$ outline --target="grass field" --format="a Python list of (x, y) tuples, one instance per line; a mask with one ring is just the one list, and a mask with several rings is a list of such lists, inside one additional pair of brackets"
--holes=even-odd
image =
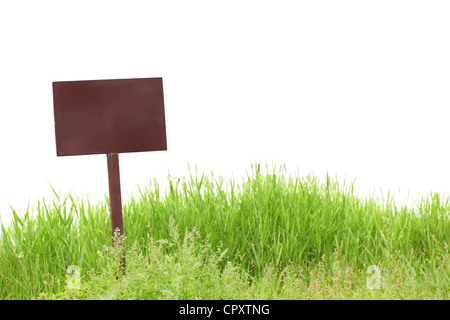
[[(2, 226), (0, 244), (0, 299), (450, 299), (450, 265), (448, 247), (450, 232), (450, 202), (439, 194), (431, 193), (420, 200), (415, 208), (395, 205), (392, 199), (361, 198), (354, 194), (353, 185), (346, 185), (329, 177), (323, 182), (312, 176), (289, 175), (281, 168), (263, 170), (258, 166), (253, 166), (244, 182), (237, 183), (234, 179), (205, 174), (190, 173), (185, 179), (169, 178), (168, 191), (163, 193), (156, 181), (140, 189), (132, 199), (123, 204), (125, 239), (119, 238), (120, 245), (112, 246), (108, 202), (94, 204), (66, 195), (55, 194), (54, 200), (37, 202), (33, 212), (15, 213), (9, 227)], [(126, 274), (120, 272), (120, 258), (124, 253), (126, 257)]]

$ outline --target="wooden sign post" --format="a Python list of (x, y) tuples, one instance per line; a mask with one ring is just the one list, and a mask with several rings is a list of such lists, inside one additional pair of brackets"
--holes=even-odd
[(119, 236), (123, 235), (123, 224), (122, 209), (121, 196), (120, 183), (119, 164), (118, 153), (108, 153), (107, 156), (108, 178), (109, 186), (109, 194), (111, 213), (111, 217), (112, 235), (114, 236), (115, 230), (119, 229)]
[(167, 150), (162, 78), (142, 78), (140, 79), (121, 79), (53, 82), (53, 94), (57, 156), (83, 155), (94, 154), (107, 154), (107, 159), (112, 235), (118, 228), (121, 236), (124, 232), (123, 225), (118, 153), (149, 151)]

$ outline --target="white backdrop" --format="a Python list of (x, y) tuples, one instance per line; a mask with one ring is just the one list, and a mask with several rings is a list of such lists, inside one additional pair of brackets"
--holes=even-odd
[(56, 190), (86, 197), (94, 201), (103, 200), (108, 191), (105, 155), (56, 157), (51, 81), (152, 77), (163, 77), (168, 151), (120, 154), (122, 193), (125, 202), (138, 185), (146, 185), (154, 176), (163, 183), (169, 171), (174, 176), (186, 175), (188, 163), (208, 172), (239, 178), (254, 162), (286, 164), (288, 170), (306, 174), (313, 171), (322, 181), (327, 171), (340, 179), (353, 180), (361, 195), (379, 191), (400, 193), (399, 199), (414, 199), (431, 191), (450, 193), (448, 108), (450, 103), (450, 1), (361, 1), (210, 1), (49, 1), (1, 1), (0, 7), (0, 216), (5, 224), (11, 218), (9, 203), (21, 211), (34, 206), (38, 198), (52, 199), (51, 183)]

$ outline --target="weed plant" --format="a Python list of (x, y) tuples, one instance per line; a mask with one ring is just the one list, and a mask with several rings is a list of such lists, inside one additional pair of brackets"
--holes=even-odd
[[(282, 168), (263, 171), (256, 165), (241, 185), (231, 179), (190, 172), (187, 178), (169, 178), (168, 190), (163, 195), (156, 181), (139, 190), (135, 197), (123, 205), (125, 238), (112, 241), (108, 201), (94, 205), (85, 201), (56, 193), (52, 202), (39, 201), (34, 212), (28, 210), (22, 214), (15, 212), (10, 226), (2, 226), (0, 242), (0, 299), (286, 299), (449, 299), (450, 269), (448, 243), (450, 233), (449, 202), (435, 192), (421, 199), (415, 208), (397, 207), (391, 199), (361, 198), (354, 194), (352, 185), (347, 186), (328, 176), (322, 184), (315, 176), (300, 177), (286, 174)], [(76, 289), (68, 287), (68, 266), (80, 267), (81, 285)], [(380, 272), (380, 289), (369, 289), (367, 281), (373, 279), (367, 271), (370, 266), (376, 266)], [(126, 256), (126, 271), (123, 275), (119, 268), (122, 254)]]

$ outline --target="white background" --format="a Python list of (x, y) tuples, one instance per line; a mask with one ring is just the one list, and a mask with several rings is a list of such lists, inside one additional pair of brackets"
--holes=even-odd
[(99, 201), (108, 193), (106, 155), (56, 157), (53, 110), (52, 81), (153, 77), (163, 77), (168, 151), (120, 154), (123, 201), (135, 191), (135, 185), (145, 185), (154, 177), (164, 183), (170, 170), (172, 176), (187, 176), (187, 165), (197, 165), (199, 170), (239, 178), (257, 161), (271, 165), (285, 163), (289, 172), (314, 173), (323, 181), (327, 171), (341, 180), (354, 181), (360, 195), (389, 190), (414, 200), (431, 191), (449, 193), (450, 187), (448, 111), (450, 104), (450, 1), (362, 1), (211, 1), (79, 1), (14, 1), (0, 1), (0, 214), (4, 224), (11, 218), (9, 203), (21, 211), (34, 206), (38, 198), (53, 199), (50, 184), (57, 190)]

